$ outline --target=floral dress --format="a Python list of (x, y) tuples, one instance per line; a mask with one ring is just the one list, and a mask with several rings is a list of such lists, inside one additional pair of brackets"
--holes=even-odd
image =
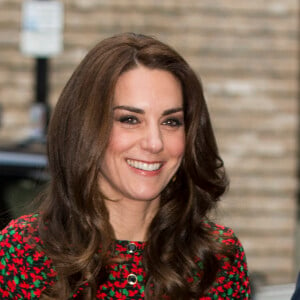
[[(27, 241), (33, 236), (36, 245), (42, 245), (42, 241), (37, 236), (37, 228), (33, 225), (39, 215), (26, 215), (10, 222), (6, 228), (1, 231), (0, 236), (0, 295), (1, 299), (39, 299), (43, 291), (49, 286), (54, 284), (57, 279), (57, 274), (51, 260), (43, 252), (40, 247), (36, 247)], [(126, 241), (116, 241), (115, 254), (123, 258), (122, 262), (113, 264), (108, 267), (109, 276), (107, 281), (99, 286), (97, 292), (96, 299), (144, 299), (145, 273), (142, 261), (143, 253), (146, 242)], [(230, 299), (250, 299), (250, 292), (248, 274), (245, 254), (241, 244), (234, 234), (232, 230), (222, 226), (211, 223), (206, 225), (220, 235), (220, 242), (234, 245), (236, 250), (233, 264), (225, 257), (217, 257), (221, 262), (221, 268), (215, 282), (205, 297), (200, 297), (199, 300), (206, 300), (213, 299), (217, 300)], [(81, 294), (82, 288), (79, 288), (69, 299), (76, 299)], [(188, 278), (189, 281), (199, 280), (199, 274), (195, 274), (194, 278)], [(201, 260), (197, 263), (201, 266)]]

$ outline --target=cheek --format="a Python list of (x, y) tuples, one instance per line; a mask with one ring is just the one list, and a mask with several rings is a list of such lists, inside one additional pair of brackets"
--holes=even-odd
[(170, 155), (171, 156), (175, 158), (182, 158), (183, 155), (185, 150), (185, 134), (183, 133), (176, 137), (174, 137), (167, 142), (166, 145), (168, 148), (168, 152)]
[(119, 153), (120, 154), (125, 151), (131, 146), (132, 142), (132, 137), (131, 137), (127, 134), (123, 134), (125, 133), (119, 130), (115, 129), (114, 129), (111, 134), (111, 137), (108, 146), (107, 151), (108, 155), (113, 153), (115, 154)]

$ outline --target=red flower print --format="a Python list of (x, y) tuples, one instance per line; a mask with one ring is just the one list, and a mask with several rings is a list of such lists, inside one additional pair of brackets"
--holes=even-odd
[(11, 280), (10, 279), (7, 283), (8, 287), (12, 293), (13, 292), (14, 292), (16, 288), (16, 284), (15, 281)]
[[(27, 300), (34, 300), (39, 299), (44, 290), (56, 282), (57, 275), (52, 260), (48, 258), (42, 250), (43, 244), (38, 235), (38, 215), (27, 215), (13, 221), (0, 232), (0, 299)], [(144, 296), (145, 283), (143, 278), (147, 277), (143, 263), (143, 253), (146, 242), (116, 241), (108, 255), (124, 259), (120, 262), (105, 267), (108, 274), (108, 280), (99, 284), (96, 294), (97, 299), (122, 299), (143, 300)], [(215, 255), (220, 264), (220, 269), (213, 285), (205, 296), (200, 297), (199, 300), (208, 300), (215, 299), (222, 300), (236, 299), (247, 300), (250, 296), (248, 273), (245, 255), (241, 244), (231, 229), (211, 223), (205, 222), (205, 226), (214, 236), (217, 242), (230, 245), (235, 252), (233, 262), (224, 255)], [(203, 271), (203, 263), (199, 257), (194, 258), (199, 267), (192, 276), (186, 279), (188, 283), (196, 283), (205, 275)], [(138, 276), (137, 284), (130, 286), (127, 281), (127, 276), (132, 273)], [(87, 285), (78, 288), (71, 296), (73, 299), (79, 297)], [(127, 247), (129, 243), (134, 243), (137, 250), (133, 253), (129, 253)], [(170, 299), (167, 295), (161, 299)], [(99, 254), (101, 251), (101, 246), (99, 246)]]

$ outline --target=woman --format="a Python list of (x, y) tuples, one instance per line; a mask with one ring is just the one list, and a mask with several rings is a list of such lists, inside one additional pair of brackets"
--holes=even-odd
[(208, 221), (208, 214), (213, 209), (228, 185), (222, 161), (219, 156), (201, 86), (195, 74), (183, 58), (168, 46), (150, 37), (133, 34), (122, 34), (102, 41), (89, 52), (75, 71), (63, 91), (52, 116), (48, 137), (49, 166), (52, 179), (38, 214), (25, 216), (13, 221), (3, 230), (1, 239), (0, 290), (6, 299), (141, 299), (249, 299), (249, 285), (246, 262), (242, 246), (231, 230)]

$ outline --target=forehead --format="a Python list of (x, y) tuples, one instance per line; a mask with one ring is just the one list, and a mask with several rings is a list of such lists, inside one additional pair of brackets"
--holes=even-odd
[(165, 106), (169, 107), (178, 106), (182, 106), (183, 104), (182, 90), (180, 81), (171, 73), (167, 71), (159, 69), (150, 69), (139, 65), (138, 67), (123, 73), (119, 78), (116, 84), (114, 98), (114, 105), (133, 105), (142, 108), (146, 108), (150, 106)]

